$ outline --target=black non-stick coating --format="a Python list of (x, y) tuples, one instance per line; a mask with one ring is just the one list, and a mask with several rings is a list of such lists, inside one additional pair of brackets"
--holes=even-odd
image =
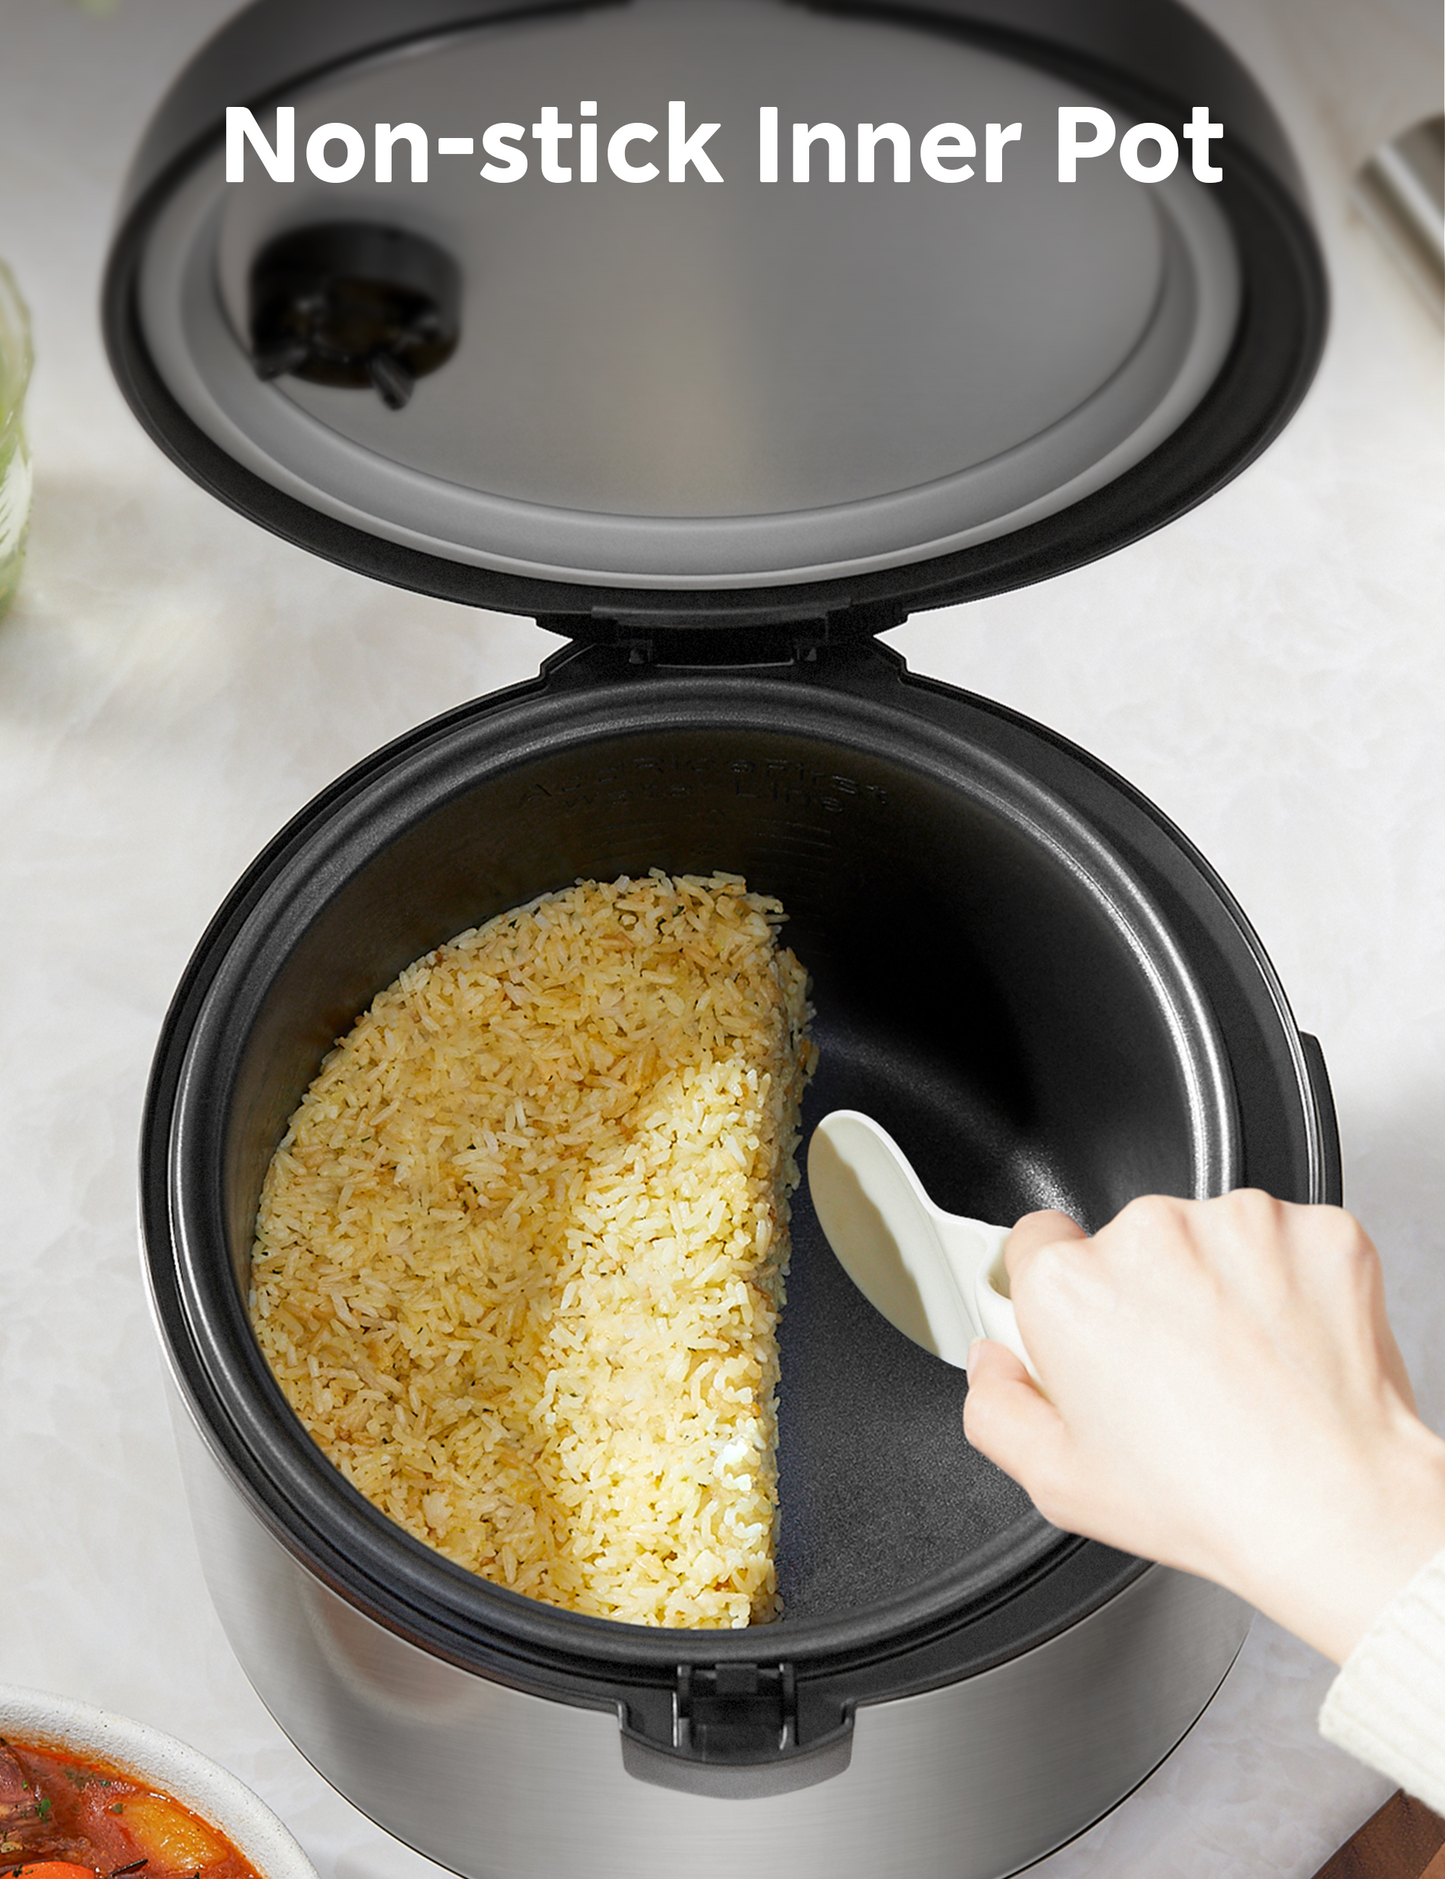
[[(941, 1205), (1001, 1221), (1048, 1203), (1097, 1223), (1140, 1190), (1199, 1193), (1230, 1179), (1231, 1099), (1207, 1015), (1136, 886), (1046, 795), (954, 742), (899, 743), (904, 721), (849, 700), (767, 682), (712, 701), (683, 682), (580, 701), (587, 726), (545, 736), (546, 704), (520, 710), (511, 742), (481, 712), (402, 762), (375, 761), (366, 780), (304, 819), (281, 862), (261, 871), (246, 920), (212, 955), (216, 972), (191, 1045), (174, 1175), (176, 1240), (206, 1363), (269, 1473), (300, 1468), (281, 1498), (322, 1494), (326, 1526), (351, 1492), (295, 1458), (308, 1445), (254, 1350), (242, 1304), (259, 1186), (285, 1122), (333, 1040), (405, 963), (461, 929), (580, 876), (730, 870), (786, 905), (789, 942), (812, 973), (822, 1064), (807, 1103), (808, 1122), (840, 1104), (870, 1111), (903, 1143)], [(783, 1340), (780, 1574), (790, 1628), (888, 1626), (890, 1613), (986, 1593), (1060, 1544), (1018, 1489), (966, 1445), (960, 1420), (965, 1378), (896, 1333), (852, 1288), (822, 1238), (800, 1192)], [(480, 1593), (456, 1573), (456, 1603), (468, 1608)], [(531, 1604), (487, 1587), (480, 1596), (514, 1609)], [(392, 1532), (397, 1559), (422, 1555)]]

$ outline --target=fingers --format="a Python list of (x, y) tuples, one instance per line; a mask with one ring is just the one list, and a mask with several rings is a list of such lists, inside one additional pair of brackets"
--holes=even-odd
[(1019, 1359), (1002, 1344), (982, 1338), (970, 1346), (968, 1367), (969, 1387), (963, 1412), (966, 1438), (978, 1450), (1032, 1493), (1033, 1483), (1047, 1477), (1066, 1432), (1055, 1408), (1040, 1392)]
[(1020, 1276), (1029, 1258), (1045, 1246), (1089, 1238), (1083, 1228), (1068, 1215), (1058, 1210), (1040, 1210), (1022, 1216), (1011, 1231), (1004, 1250), (1005, 1266), (1011, 1281)]
[(1027, 1370), (1018, 1357), (1003, 1344), (985, 1337), (977, 1337), (969, 1346), (966, 1371), (971, 1391), (977, 1383), (986, 1379), (992, 1382), (1016, 1380), (1031, 1384)]

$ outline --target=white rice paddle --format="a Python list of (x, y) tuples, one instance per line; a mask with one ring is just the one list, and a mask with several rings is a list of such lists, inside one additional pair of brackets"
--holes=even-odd
[(985, 1336), (1009, 1347), (1038, 1380), (1019, 1333), (1002, 1255), (1009, 1229), (945, 1212), (931, 1201), (902, 1150), (876, 1122), (858, 1111), (836, 1110), (817, 1125), (808, 1149), (808, 1179), (814, 1208), (825, 1235), (844, 1269), (874, 1307), (906, 1336), (950, 1364), (963, 1369), (972, 1339)]

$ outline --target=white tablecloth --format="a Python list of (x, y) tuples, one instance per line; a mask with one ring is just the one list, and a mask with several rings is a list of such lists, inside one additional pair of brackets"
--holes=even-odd
[[(82, 1695), (180, 1734), (237, 1771), (280, 1811), (330, 1879), (391, 1879), (428, 1870), (327, 1789), (272, 1723), (234, 1663), (201, 1581), (179, 1482), (135, 1242), (135, 1142), (148, 1058), (171, 990), (209, 914), (261, 843), (323, 783), (390, 736), (460, 700), (528, 675), (555, 643), (529, 624), (394, 592), (308, 558), (223, 509), (161, 458), (121, 404), (97, 341), (97, 280), (118, 181), (152, 103), (230, 0), (124, 0), (105, 18), (58, 0), (0, 0), (0, 245), (33, 305), (38, 363), (30, 406), (37, 502), (21, 600), (0, 629), (0, 1190), (8, 1197), (0, 1253), (0, 1678)], [(1143, 789), (1192, 836), (1249, 910), (1305, 1024), (1323, 1039), (1341, 1115), (1347, 1197), (1381, 1243), (1393, 1309), (1427, 1417), (1445, 1427), (1445, 1009), (1445, 793), (1440, 331), (1345, 203), (1349, 169), (1374, 142), (1435, 105), (1439, 24), (1429, 0), (1214, 0), (1202, 8), (1252, 61), (1286, 117), (1310, 179), (1333, 274), (1335, 313), (1325, 364), (1299, 416), (1266, 457), (1204, 507), (1113, 559), (1038, 588), (921, 618), (889, 636), (915, 666), (1019, 708), (1085, 745)], [(1180, 1750), (1114, 1815), (1036, 1869), (1048, 1879), (1304, 1879), (1382, 1798), (1386, 1784), (1318, 1741), (1313, 1723), (1329, 1667), (1261, 1620), (1218, 1698)]]

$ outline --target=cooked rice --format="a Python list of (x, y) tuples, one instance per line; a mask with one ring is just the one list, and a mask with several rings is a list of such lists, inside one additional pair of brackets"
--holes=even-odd
[(294, 1116), (264, 1182), (253, 1265), (252, 1318), (264, 1353), (305, 1426), (344, 1475), (407, 1531), (483, 1577), (552, 1604), (636, 1624), (734, 1627), (775, 1617), (777, 1325), (788, 1255), (788, 1196), (797, 1183), (798, 1104), (814, 1062), (804, 970), (776, 941), (784, 910), (733, 875), (670, 878), (656, 871), (648, 879), (579, 883), (468, 931), (409, 966), (329, 1055)]

